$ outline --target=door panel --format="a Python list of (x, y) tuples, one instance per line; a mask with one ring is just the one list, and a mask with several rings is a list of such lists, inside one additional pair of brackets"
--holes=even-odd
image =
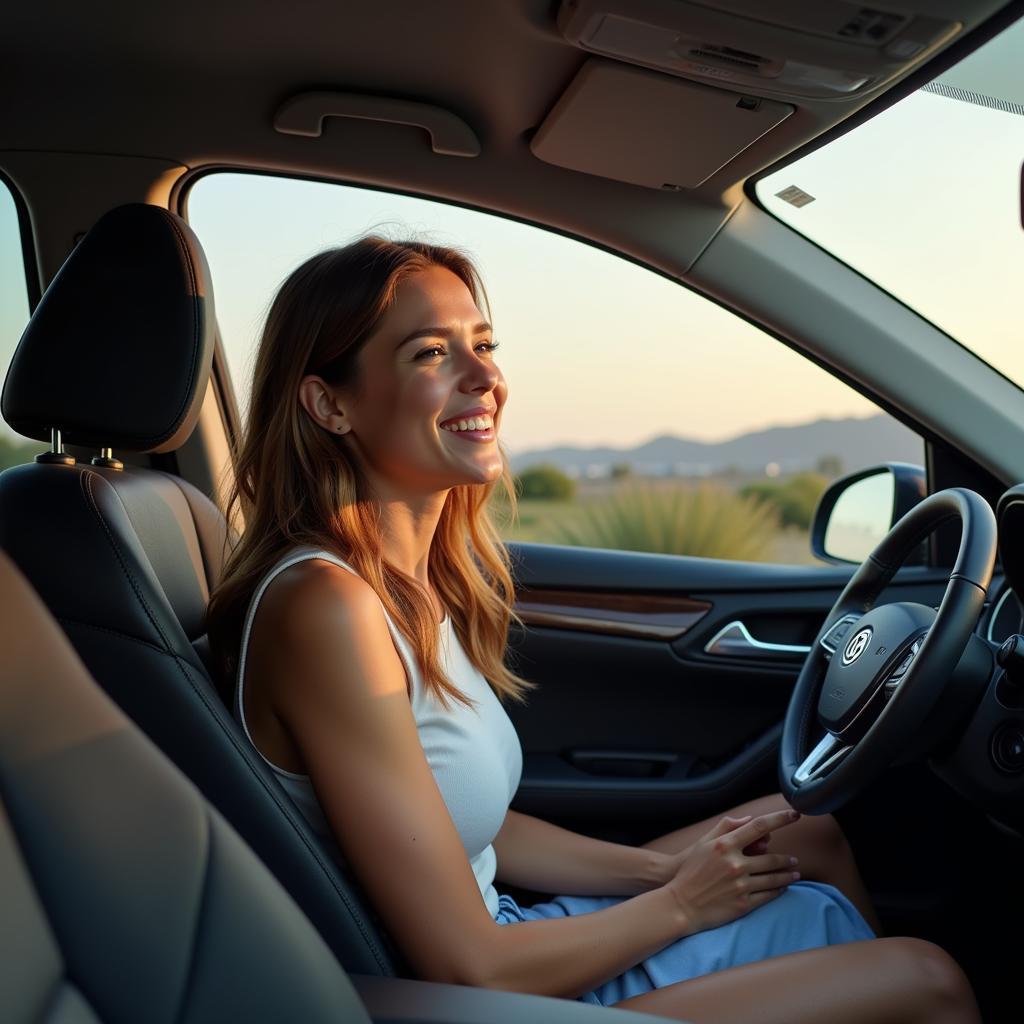
[[(519, 673), (538, 684), (525, 705), (507, 705), (525, 751), (523, 780), (513, 807), (581, 831), (636, 842), (776, 788), (775, 767), (782, 718), (804, 654), (853, 569), (779, 566), (542, 545), (510, 545), (526, 623), (510, 632), (510, 659)], [(902, 571), (881, 599), (937, 603), (949, 572), (913, 567)], [(737, 623), (764, 648), (712, 643), (727, 626)], [(625, 623), (643, 628), (646, 618), (663, 629), (638, 633), (620, 628)]]

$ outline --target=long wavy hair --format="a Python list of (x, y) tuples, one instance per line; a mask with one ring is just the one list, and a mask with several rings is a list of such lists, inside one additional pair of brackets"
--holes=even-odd
[[(393, 301), (400, 281), (432, 265), (448, 269), (464, 282), (479, 307), (487, 299), (478, 272), (468, 257), (454, 249), (413, 241), (393, 241), (370, 235), (343, 247), (329, 249), (305, 261), (285, 280), (271, 304), (256, 358), (247, 427), (232, 457), (234, 479), (225, 510), (232, 535), (239, 538), (226, 557), (224, 573), (209, 602), (206, 622), (213, 656), (226, 684), (235, 678), (244, 618), (251, 598), (266, 573), (293, 546), (311, 544), (334, 553), (351, 564), (377, 594), (416, 655), (424, 685), (447, 708), (451, 700), (472, 703), (443, 673), (438, 657), (439, 635), (435, 613), (425, 587), (384, 559), (379, 508), (342, 436), (335, 436), (314, 422), (299, 402), (299, 382), (309, 374), (319, 375), (330, 385), (359, 392), (358, 354)], [(467, 656), (499, 696), (521, 700), (532, 685), (505, 666), (505, 655), (514, 594), (508, 555), (489, 513), (489, 499), (498, 486), (514, 514), (515, 497), (506, 453), (501, 449), (503, 471), (493, 483), (455, 486), (448, 493), (430, 549), (428, 569)]]

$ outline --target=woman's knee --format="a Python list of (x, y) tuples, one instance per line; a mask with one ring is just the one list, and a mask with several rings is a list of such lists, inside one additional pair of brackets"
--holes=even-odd
[(811, 852), (815, 862), (820, 869), (826, 871), (853, 856), (844, 833), (832, 814), (819, 816), (804, 816), (795, 825), (804, 847)]
[(839, 846), (846, 846), (846, 839), (844, 833), (835, 818), (829, 814), (815, 816), (807, 815), (800, 819), (800, 823), (814, 839), (818, 843), (824, 847)]
[(941, 1019), (940, 1015), (954, 1010), (977, 1009), (974, 994), (967, 976), (953, 958), (942, 948), (928, 941), (914, 938), (893, 938), (877, 940), (886, 947), (884, 953), (886, 960), (896, 966), (926, 1006), (932, 1008), (936, 1020)]

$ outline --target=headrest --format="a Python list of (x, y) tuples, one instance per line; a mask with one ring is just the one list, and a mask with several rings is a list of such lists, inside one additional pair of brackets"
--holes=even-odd
[(142, 452), (166, 452), (181, 446), (194, 427), (207, 386), (213, 354), (215, 323), (209, 267), (196, 236), (183, 220), (161, 207), (130, 203), (104, 215), (73, 250), (42, 297), (15, 351), (0, 399), (1, 414), (19, 434), (49, 442), (52, 428), (60, 429), (64, 443)]

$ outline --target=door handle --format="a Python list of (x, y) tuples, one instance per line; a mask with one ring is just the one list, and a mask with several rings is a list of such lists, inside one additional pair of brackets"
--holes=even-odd
[(722, 628), (704, 647), (704, 653), (721, 657), (767, 659), (778, 658), (789, 660), (795, 655), (807, 655), (811, 649), (809, 645), (783, 644), (761, 641), (754, 638), (742, 621), (735, 620)]

